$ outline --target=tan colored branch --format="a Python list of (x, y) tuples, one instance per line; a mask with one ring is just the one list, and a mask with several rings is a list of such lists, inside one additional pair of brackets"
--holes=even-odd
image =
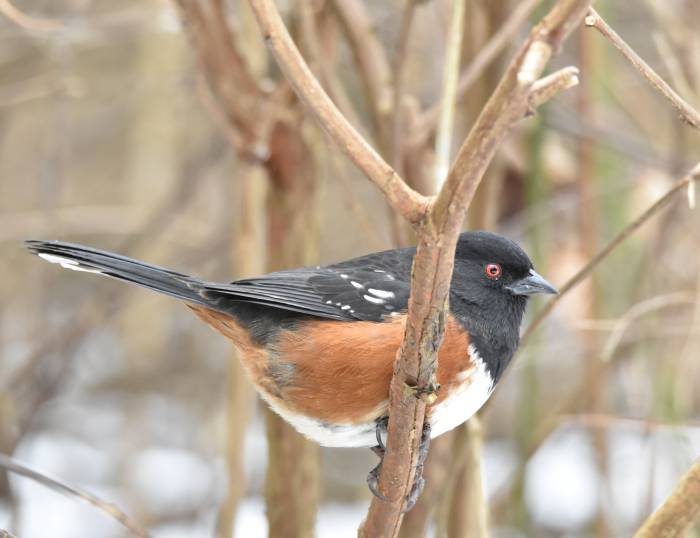
[[(507, 71), (463, 145), (444, 186), (431, 207), (424, 225), (418, 228), (420, 241), (415, 256), (406, 330), (391, 385), (388, 440), (379, 490), (390, 502), (373, 499), (366, 521), (360, 532), (361, 536), (396, 536), (401, 522), (401, 509), (412, 484), (417, 454), (417, 448), (424, 417), (426, 400), (434, 396), (435, 385), (436, 353), (443, 335), (445, 311), (454, 261), (454, 251), (466, 210), (481, 179), (500, 142), (510, 129), (527, 111), (531, 83), (539, 77), (547, 61), (574, 27), (581, 21), (589, 5), (590, 0), (561, 0), (532, 32)], [(406, 397), (406, 386), (416, 388), (426, 399)]]
[(467, 537), (474, 538), (488, 538), (488, 508), (485, 500), (481, 470), (483, 443), (483, 431), (480, 419), (476, 414), (467, 423), (460, 426), (456, 433), (458, 437), (455, 441), (455, 448), (459, 447), (460, 451), (456, 453), (464, 459), (455, 468), (455, 477), (450, 498), (450, 510), (447, 520), (447, 538)]
[(451, 7), (450, 18), (447, 36), (447, 43), (441, 95), (441, 103), (435, 145), (435, 161), (434, 182), (436, 192), (440, 189), (446, 178), (450, 166), (453, 135), (453, 128), (455, 113), (457, 87), (464, 29), (466, 0), (453, 0)]
[(235, 129), (236, 140), (232, 139), (230, 129), (226, 133), (235, 146), (242, 159), (258, 163), (266, 157), (267, 149), (260, 147), (262, 125), (256, 119), (260, 116), (256, 113), (262, 103), (269, 100), (262, 99), (264, 94), (236, 47), (233, 35), (228, 25), (223, 4), (219, 2), (207, 2), (200, 0), (177, 0), (178, 5), (201, 66), (201, 71), (214, 98), (226, 119)]
[(381, 144), (387, 144), (386, 117), (391, 107), (391, 94), (390, 90), (391, 72), (390, 66), (384, 47), (376, 35), (374, 22), (368, 13), (363, 0), (332, 0), (332, 5), (344, 32), (358, 68), (360, 79), (364, 89), (373, 127), (376, 135)]
[(405, 134), (404, 110), (402, 106), (404, 95), (404, 79), (409, 36), (416, 8), (417, 0), (407, 0), (402, 17), (397, 40), (396, 55), (392, 70), (393, 86), (393, 93), (391, 127), (391, 164), (399, 174), (403, 174), (402, 170)]
[(319, 32), (313, 0), (301, 0), (299, 6), (301, 29), (309, 58), (309, 62), (329, 95), (342, 113), (356, 129), (361, 130), (362, 124), (343, 85), (337, 77), (329, 58), (323, 51), (323, 47), (320, 42)]
[(547, 303), (530, 324), (523, 334), (521, 347), (525, 342), (554, 308), (574, 287), (587, 278), (596, 267), (603, 261), (625, 240), (652, 217), (671, 202), (678, 192), (687, 189), (689, 185), (700, 180), (700, 162), (686, 176), (678, 181), (674, 185), (665, 195), (660, 198), (635, 220), (626, 227), (591, 260), (560, 288), (560, 293)]
[(342, 115), (315, 78), (304, 61), (289, 34), (274, 3), (269, 0), (249, 0), (265, 38), (287, 80), (291, 83), (299, 97), (314, 114), (324, 129), (361, 171), (381, 189), (392, 207), (410, 222), (415, 223), (423, 218), (427, 204), (427, 199), (409, 187)]
[(700, 520), (700, 459), (698, 459), (681, 479), (674, 490), (668, 498), (645, 522), (635, 534), (634, 538), (682, 538), (692, 526)]
[(594, 28), (610, 41), (656, 90), (666, 97), (686, 122), (697, 129), (700, 129), (700, 113), (696, 110), (671, 88), (637, 53), (605, 22), (595, 10), (591, 8), (585, 19), (586, 26)]
[(115, 505), (109, 502), (103, 500), (88, 492), (65, 484), (36, 471), (3, 454), (0, 454), (0, 467), (34, 481), (48, 488), (68, 496), (77, 498), (91, 505), (117, 521), (128, 530), (131, 535), (141, 538), (147, 538), (148, 534), (135, 523), (123, 512)]
[(440, 230), (448, 223), (458, 219), (460, 225), (464, 215), (458, 210), (451, 214), (446, 208), (454, 202), (455, 207), (467, 209), (479, 183), (472, 179), (481, 177), (500, 143), (515, 122), (528, 112), (531, 86), (540, 76), (552, 54), (558, 49), (563, 41), (582, 19), (590, 4), (590, 0), (561, 0), (531, 32), (527, 40), (509, 66), (502, 80), (489, 100), (463, 144), (451, 169), (444, 187), (436, 198), (433, 215), (444, 215), (443, 222), (436, 223)]

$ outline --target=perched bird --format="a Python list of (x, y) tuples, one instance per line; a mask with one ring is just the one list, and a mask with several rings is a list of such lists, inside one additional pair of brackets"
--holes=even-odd
[[(232, 341), (252, 382), (269, 406), (302, 434), (326, 447), (371, 447), (381, 458), (386, 430), (390, 381), (396, 354), (403, 337), (410, 286), (411, 268), (415, 247), (378, 252), (331, 265), (281, 271), (228, 283), (213, 283), (108, 252), (79, 245), (55, 241), (27, 241), (29, 250), (46, 260), (70, 269), (100, 274), (134, 283), (184, 301), (203, 321)], [(456, 248), (445, 335), (439, 354), (437, 378), (440, 387), (437, 398), (427, 411), (421, 463), (429, 440), (465, 422), (485, 403), (514, 354), (519, 341), (519, 329), (529, 295), (558, 291), (534, 270), (532, 262), (517, 244), (501, 236), (486, 232), (461, 233)], [(419, 471), (406, 509), (411, 508), (423, 486)], [(368, 476), (369, 487), (376, 494), (379, 465)]]

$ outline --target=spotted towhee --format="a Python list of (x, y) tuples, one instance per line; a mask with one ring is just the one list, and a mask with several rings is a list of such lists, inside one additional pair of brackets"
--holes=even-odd
[[(414, 248), (387, 250), (331, 265), (280, 271), (259, 277), (227, 283), (212, 283), (115, 254), (78, 245), (60, 242), (27, 241), (28, 248), (40, 257), (69, 269), (101, 274), (138, 284), (184, 301), (201, 319), (233, 342), (254, 386), (273, 409), (300, 432), (324, 446), (345, 447), (373, 447), (380, 456), (383, 452), (382, 437), (386, 431), (389, 389), (396, 354), (404, 332)], [(529, 294), (558, 292), (536, 272), (526, 253), (512, 241), (489, 232), (468, 232), (461, 234), (456, 249), (445, 338), (439, 353), (438, 396), (427, 412), (424, 447), (427, 441), (465, 422), (484, 404), (513, 356), (519, 341), (519, 329)], [(377, 467), (367, 480), (376, 494)], [(408, 502), (412, 505), (421, 487)]]

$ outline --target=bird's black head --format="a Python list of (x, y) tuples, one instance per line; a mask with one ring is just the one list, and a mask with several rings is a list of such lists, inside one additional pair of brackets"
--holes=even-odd
[(493, 233), (485, 232), (466, 232), (461, 234), (456, 247), (455, 264), (451, 287), (450, 302), (452, 311), (469, 332), (479, 352), (487, 362), (494, 378), (498, 377), (516, 349), (519, 338), (519, 328), (526, 305), (528, 296), (539, 293), (558, 293), (554, 287), (534, 271), (533, 264), (525, 252), (513, 241)]
[(488, 232), (465, 232), (460, 235), (456, 249), (456, 271), (477, 294), (492, 297), (495, 292), (512, 299), (515, 296), (525, 296), (541, 293), (558, 293), (555, 288), (534, 271), (533, 264), (525, 252), (514, 242), (502, 236)]

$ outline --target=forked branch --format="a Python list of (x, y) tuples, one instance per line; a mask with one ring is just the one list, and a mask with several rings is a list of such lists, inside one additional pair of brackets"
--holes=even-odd
[(373, 499), (366, 521), (360, 531), (361, 536), (396, 537), (402, 518), (402, 509), (413, 482), (426, 406), (434, 400), (436, 389), (437, 351), (443, 338), (446, 310), (457, 238), (472, 197), (499, 145), (515, 123), (529, 113), (533, 102), (539, 104), (576, 81), (569, 69), (543, 81), (534, 88), (550, 59), (573, 29), (580, 24), (592, 0), (560, 0), (533, 30), (509, 66), (503, 78), (470, 132), (451, 168), (444, 186), (435, 199), (426, 198), (409, 188), (398, 175), (352, 127), (333, 104), (307, 66), (290, 37), (272, 0), (249, 0), (265, 38), (282, 71), (311, 112), (351, 160), (382, 190), (392, 207), (413, 225), (419, 237), (414, 263), (405, 334), (394, 369), (390, 392), (389, 431), (379, 490), (387, 500)]

